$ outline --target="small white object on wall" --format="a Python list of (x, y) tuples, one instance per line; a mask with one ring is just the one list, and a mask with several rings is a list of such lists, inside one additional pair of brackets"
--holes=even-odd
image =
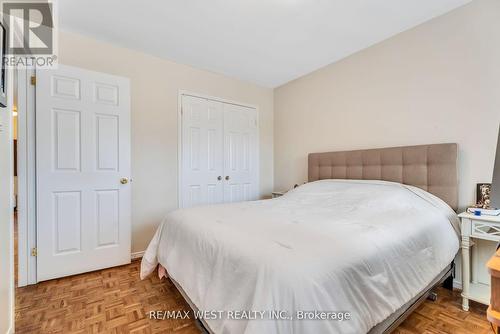
[(275, 191), (273, 192), (272, 193), (272, 198), (277, 198), (282, 196), (287, 192), (285, 191)]

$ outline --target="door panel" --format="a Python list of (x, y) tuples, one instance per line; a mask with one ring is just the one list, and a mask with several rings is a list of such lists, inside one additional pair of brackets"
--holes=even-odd
[(81, 251), (81, 193), (77, 191), (70, 191), (68, 192), (53, 192), (53, 198), (54, 210), (55, 214), (54, 218), (55, 230), (55, 246), (54, 253), (58, 255), (69, 252), (77, 252)]
[(36, 98), (37, 226), (38, 240), (37, 277), (39, 281), (130, 263), (130, 184), (120, 184), (120, 177), (130, 177), (130, 108), (128, 79), (61, 65), (57, 70), (45, 70), (37, 72)]
[(80, 171), (80, 164), (81, 128), (81, 123), (80, 112), (76, 111), (57, 109), (53, 109), (52, 117), (54, 118), (55, 122), (52, 135), (54, 138), (54, 161), (54, 169), (59, 170), (67, 170)]
[(224, 202), (232, 202), (254, 200), (258, 198), (258, 164), (257, 153), (258, 149), (257, 128), (257, 114), (255, 109), (231, 104), (224, 104), (224, 150), (225, 154), (224, 165), (225, 182), (224, 183)]
[(182, 100), (182, 156), (181, 207), (191, 207), (199, 205), (222, 203), (223, 199), (223, 186), (222, 182), (223, 168), (223, 104), (221, 103), (201, 98), (183, 95)]
[(55, 97), (65, 99), (69, 99), (80, 100), (80, 94), (81, 90), (80, 87), (80, 79), (72, 77), (67, 77), (54, 74), (51, 78), (51, 87), (52, 97)]
[(100, 190), (96, 191), (97, 217), (98, 247), (118, 245), (119, 241), (119, 190)]
[(96, 143), (97, 157), (96, 170), (117, 171), (118, 167), (119, 129), (119, 116), (113, 115), (97, 114), (95, 118), (96, 124)]

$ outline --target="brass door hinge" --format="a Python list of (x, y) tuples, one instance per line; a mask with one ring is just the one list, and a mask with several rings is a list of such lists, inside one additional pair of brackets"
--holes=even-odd
[(31, 85), (36, 85), (36, 76), (31, 76), (30, 83), (31, 81)]
[(32, 256), (36, 257), (37, 255), (37, 248), (32, 248), (31, 251), (31, 256)]

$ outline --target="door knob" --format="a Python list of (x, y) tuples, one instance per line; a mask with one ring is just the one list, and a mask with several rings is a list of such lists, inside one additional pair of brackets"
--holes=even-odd
[(230, 177), (229, 176), (225, 176), (225, 180), (230, 180)]
[(129, 181), (129, 179), (125, 177), (123, 177), (120, 179), (120, 183), (123, 184), (127, 184)]
[(219, 181), (223, 180), (222, 179), (222, 176), (218, 176), (217, 179)]

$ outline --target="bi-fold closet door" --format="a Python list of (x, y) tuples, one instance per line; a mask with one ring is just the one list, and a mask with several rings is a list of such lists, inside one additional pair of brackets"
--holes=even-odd
[(235, 104), (187, 95), (181, 95), (181, 154), (180, 207), (184, 207), (251, 200), (257, 199), (258, 195), (258, 125), (256, 109)]

